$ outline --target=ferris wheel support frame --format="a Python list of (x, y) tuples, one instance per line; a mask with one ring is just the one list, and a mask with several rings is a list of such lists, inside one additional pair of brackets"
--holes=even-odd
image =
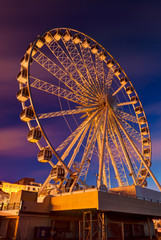
[(86, 159), (87, 159), (88, 154), (92, 146), (92, 144), (97, 133), (102, 122), (103, 116), (103, 112), (100, 117), (99, 122), (98, 121), (97, 126), (95, 130), (94, 131), (92, 138), (91, 138), (89, 143), (88, 144), (86, 151), (85, 149), (85, 154), (84, 154), (82, 159), (81, 161), (80, 170), (78, 175), (75, 179), (70, 189), (70, 192), (72, 192), (76, 182), (78, 182), (81, 174), (82, 169)]
[(98, 186), (96, 187), (100, 188), (100, 187), (103, 183), (103, 176), (102, 178), (103, 172), (103, 161), (104, 157), (105, 143), (105, 138), (107, 127), (107, 106), (104, 113), (105, 116), (103, 128), (103, 131), (102, 144), (101, 154), (99, 160), (99, 168), (98, 179), (97, 183), (98, 181)]

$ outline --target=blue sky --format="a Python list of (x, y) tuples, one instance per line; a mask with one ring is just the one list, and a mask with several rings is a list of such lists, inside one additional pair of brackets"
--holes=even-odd
[[(111, 1), (79, 0), (75, 1), (71, 0), (66, 1), (60, 0), (33, 1), (1, 0), (0, 5), (0, 66), (1, 71), (0, 78), (0, 107), (1, 111), (0, 120), (0, 179), (13, 182), (23, 177), (35, 177), (37, 181), (43, 181), (51, 168), (40, 164), (36, 161), (37, 146), (27, 142), (26, 137), (28, 130), (27, 125), (20, 121), (19, 116), (21, 109), (20, 103), (16, 99), (16, 94), (18, 87), (16, 76), (19, 71), (19, 63), (29, 43), (33, 41), (37, 35), (42, 33), (52, 28), (63, 27), (73, 28), (86, 34), (93, 38), (112, 54), (122, 67), (132, 82), (142, 102), (149, 125), (152, 141), (152, 170), (161, 183), (161, 92), (161, 32), (160, 28), (161, 20), (161, 2), (144, 0), (136, 1)], [(149, 187), (155, 188), (153, 181), (149, 179)]]

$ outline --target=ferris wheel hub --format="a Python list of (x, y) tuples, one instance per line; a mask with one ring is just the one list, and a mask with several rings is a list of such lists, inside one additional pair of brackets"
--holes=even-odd
[(103, 107), (106, 107), (107, 105), (108, 110), (110, 108), (116, 110), (117, 108), (117, 102), (115, 98), (115, 97), (110, 94), (105, 94), (107, 95), (103, 96), (102, 100), (101, 98), (101, 103)]
[(117, 103), (115, 97), (110, 94), (108, 94), (107, 97), (108, 106), (111, 108), (116, 110), (117, 108)]

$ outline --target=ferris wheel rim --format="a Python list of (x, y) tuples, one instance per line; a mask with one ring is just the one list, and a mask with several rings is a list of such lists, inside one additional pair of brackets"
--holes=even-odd
[[(35, 110), (34, 103), (31, 91), (30, 80), (30, 75), (29, 77), (30, 69), (30, 64), (31, 60), (32, 52), (36, 43), (40, 37), (44, 35), (44, 34), (48, 32), (47, 30), (45, 33), (38, 37), (33, 46), (31, 51), (29, 60), (28, 69), (28, 86), (30, 94), (30, 102), (34, 112), (35, 118), (36, 121), (38, 125), (41, 130), (44, 137), (46, 141), (48, 146), (50, 147), (54, 154), (56, 153), (56, 156), (61, 163), (61, 160), (57, 154), (55, 150), (51, 143), (46, 135), (41, 123), (40, 122), (37, 116), (37, 114)], [(95, 40), (88, 36), (83, 33), (76, 31), (78, 30), (68, 29), (70, 30), (81, 34), (86, 37), (90, 39), (98, 45), (106, 52), (108, 53), (108, 54), (115, 62), (120, 68), (124, 74), (128, 79), (130, 84), (133, 88), (135, 92), (135, 94), (138, 98), (138, 96), (131, 82), (124, 71), (118, 63), (107, 50), (103, 48), (100, 44), (95, 41)], [(55, 28), (57, 29), (52, 29), (49, 31), (53, 31), (58, 29), (62, 29), (66, 30), (66, 28)], [(139, 99), (139, 104), (142, 108), (143, 109), (142, 105)], [(145, 114), (144, 109), (143, 112), (143, 114), (146, 118)], [(146, 124), (149, 130), (148, 124), (147, 121)], [(150, 144), (150, 150), (151, 148), (151, 142)], [(150, 158), (150, 163), (151, 161), (151, 156)], [(29, 129), (30, 127), (29, 122)], [(24, 109), (24, 106), (23, 107)], [(140, 128), (141, 130), (141, 127)], [(146, 177), (145, 178), (146, 180)]]

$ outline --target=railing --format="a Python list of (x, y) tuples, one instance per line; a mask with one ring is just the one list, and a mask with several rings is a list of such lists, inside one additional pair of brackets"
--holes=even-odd
[(11, 210), (20, 210), (21, 208), (22, 202), (16, 203), (6, 203), (2, 202), (1, 204), (0, 202), (0, 211)]
[[(128, 194), (124, 192), (118, 192), (110, 190), (108, 190), (109, 195), (110, 194), (113, 194), (122, 196), (126, 196), (126, 197), (138, 199), (148, 201), (157, 203), (161, 203), (161, 200), (148, 198), (147, 197), (132, 195), (134, 194)], [(0, 211), (11, 210), (19, 210), (23, 207), (22, 206), (23, 201), (16, 203), (3, 203), (5, 202), (0, 203)], [(72, 192), (70, 193), (60, 193), (56, 195), (59, 196), (78, 193), (85, 192), (90, 191), (88, 190), (90, 189), (80, 189), (82, 190)], [(91, 188), (90, 190), (98, 190), (97, 188)]]
[(145, 197), (141, 196), (137, 196), (133, 194), (129, 194), (122, 192), (115, 192), (117, 191), (108, 190), (108, 193), (114, 194), (118, 195), (125, 196), (132, 198), (141, 199), (139, 200), (144, 200), (152, 202), (161, 203), (161, 200), (157, 200)]
[[(157, 199), (153, 199), (141, 196), (137, 196), (134, 194), (127, 193), (123, 192), (119, 191), (121, 192), (110, 190), (106, 191), (110, 194), (113, 194), (122, 196), (126, 196), (126, 197), (138, 199), (148, 201), (157, 203), (161, 203), (161, 200)], [(74, 191), (70, 193), (71, 192), (62, 192), (57, 194), (56, 196), (60, 196), (65, 195), (74, 194), (84, 192), (88, 192), (90, 190), (99, 190), (96, 186), (95, 188), (91, 188), (85, 189), (85, 188), (77, 190), (79, 191)]]

